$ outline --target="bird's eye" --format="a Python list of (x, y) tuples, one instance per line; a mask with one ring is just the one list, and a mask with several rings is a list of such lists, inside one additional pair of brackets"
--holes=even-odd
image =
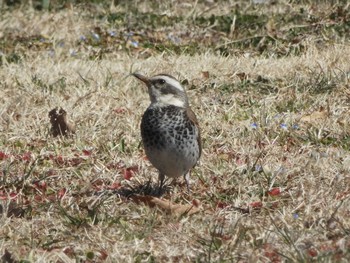
[(164, 79), (160, 79), (159, 82), (159, 84), (165, 84), (165, 80)]

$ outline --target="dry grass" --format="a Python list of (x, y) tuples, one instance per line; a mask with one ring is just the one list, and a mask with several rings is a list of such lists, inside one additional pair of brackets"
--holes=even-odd
[[(313, 35), (303, 40), (303, 51), (296, 56), (272, 56), (243, 49), (222, 57), (214, 50), (189, 55), (139, 48), (133, 49), (128, 46), (99, 55), (100, 45), (79, 45), (79, 37), (95, 27), (113, 28), (105, 19), (93, 19), (89, 10), (67, 9), (54, 13), (14, 10), (3, 13), (0, 25), (4, 47), (0, 69), (0, 160), (1, 164), (0, 185), (0, 254), (4, 262), (118, 262), (234, 262), (264, 262), (297, 261), (346, 262), (350, 257), (350, 141), (349, 110), (350, 46), (345, 38), (322, 42)], [(140, 119), (149, 102), (147, 94), (137, 81), (128, 76), (131, 71), (140, 71), (148, 75), (164, 72), (174, 75), (186, 83), (191, 103), (200, 121), (203, 136), (204, 150), (200, 164), (192, 173), (192, 193), (188, 195), (182, 180), (162, 198), (177, 204), (200, 204), (200, 212), (190, 215), (168, 213), (161, 208), (153, 208), (120, 195), (122, 189), (139, 186), (157, 178), (155, 169), (144, 159), (139, 130)], [(72, 138), (58, 139), (50, 137), (49, 110), (62, 106), (77, 126), (77, 133)], [(9, 32), (16, 37), (23, 36), (22, 42), (12, 41)], [(12, 61), (8, 54), (19, 54), (19, 61)], [(36, 36), (47, 36), (48, 41), (32, 40)], [(273, 12), (285, 9), (286, 5), (273, 7)], [(194, 9), (199, 15), (201, 8)]]

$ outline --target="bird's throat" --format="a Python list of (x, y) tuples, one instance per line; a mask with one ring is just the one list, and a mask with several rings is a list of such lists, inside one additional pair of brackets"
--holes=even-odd
[(178, 97), (173, 94), (167, 94), (165, 95), (161, 95), (158, 99), (158, 103), (166, 105), (173, 105), (179, 107), (185, 108), (186, 106), (186, 104), (183, 98)]

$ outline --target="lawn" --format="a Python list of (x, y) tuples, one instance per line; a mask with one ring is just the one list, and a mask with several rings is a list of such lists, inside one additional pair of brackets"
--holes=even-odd
[[(4, 1), (0, 4), (0, 257), (3, 262), (348, 262), (350, 258), (350, 6), (346, 1), (209, 1), (159, 1), (84, 1), (33, 1)], [(184, 86), (201, 128), (203, 151), (199, 164), (191, 172), (190, 193), (181, 177), (161, 196), (156, 196), (157, 171), (148, 161), (143, 150), (139, 126), (142, 114), (150, 103), (146, 88), (131, 76), (131, 72), (140, 72), (148, 76), (164, 73), (174, 75)], [(64, 136), (53, 136), (48, 112), (55, 108), (64, 110), (76, 130)]]

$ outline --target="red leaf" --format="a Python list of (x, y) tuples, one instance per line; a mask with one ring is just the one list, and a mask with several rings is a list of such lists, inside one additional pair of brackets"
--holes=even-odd
[(265, 249), (264, 253), (265, 257), (269, 258), (271, 262), (278, 263), (276, 262), (281, 262), (281, 259), (278, 253), (278, 250), (271, 245), (272, 244), (267, 243), (263, 245), (264, 251)]
[(133, 175), (132, 171), (127, 168), (126, 170), (125, 168), (123, 175), (124, 179), (129, 180), (131, 179)]
[(277, 196), (281, 194), (281, 190), (278, 186), (277, 188), (274, 188), (269, 191), (268, 190), (268, 195), (273, 196)]
[(347, 191), (340, 193), (339, 192), (336, 196), (336, 200), (343, 200), (347, 198), (350, 194), (350, 190), (347, 190)]
[(125, 163), (122, 161), (118, 161), (120, 162), (112, 162), (108, 164), (107, 163), (107, 168), (110, 169), (116, 169), (118, 170), (125, 167)]
[(274, 202), (272, 203), (271, 204), (271, 208), (274, 208), (275, 209), (279, 207), (279, 202)]
[(124, 179), (129, 180), (133, 177), (134, 173), (138, 172), (139, 171), (139, 167), (137, 166), (133, 166), (126, 168), (124, 171), (123, 175)]
[(63, 188), (59, 190), (57, 194), (58, 199), (62, 199), (66, 193), (67, 192), (65, 188)]
[(317, 252), (314, 248), (309, 248), (311, 249), (308, 249), (307, 253), (310, 255), (308, 256), (315, 257), (319, 254)]
[(0, 160), (3, 160), (8, 158), (8, 155), (1, 151), (0, 152)]
[(228, 204), (220, 201), (218, 201), (216, 205), (216, 208), (221, 209), (222, 209), (228, 206)]
[(238, 165), (242, 165), (246, 162), (238, 156), (238, 157), (235, 158), (236, 164)]
[(92, 184), (94, 190), (96, 191), (100, 191), (106, 188), (105, 183), (105, 181), (103, 179), (99, 178), (95, 180)]
[(55, 158), (55, 162), (59, 165), (63, 165), (65, 162), (65, 161), (61, 155), (60, 155)]
[(21, 158), (22, 158), (23, 161), (30, 161), (31, 159), (31, 152), (27, 152), (23, 154)]
[(2, 191), (0, 193), (0, 200), (7, 200), (8, 199), (8, 195)]
[(119, 189), (121, 186), (120, 182), (113, 182), (112, 185), (109, 186), (108, 189), (113, 190)]
[(83, 158), (79, 157), (75, 157), (73, 158), (72, 158), (69, 160), (69, 164), (72, 166), (77, 166), (83, 162), (84, 160)]
[(115, 108), (113, 111), (118, 114), (123, 114), (127, 112), (127, 110), (125, 108), (121, 107), (119, 108)]
[(6, 193), (2, 191), (0, 193), (0, 200), (16, 199), (18, 194), (14, 192), (12, 192), (9, 194)]
[(47, 175), (49, 176), (53, 176), (56, 175), (56, 171), (53, 169), (51, 169), (47, 171)]
[(11, 199), (15, 199), (16, 198), (18, 194), (14, 192), (11, 192), (9, 196), (10, 196)]
[(85, 149), (82, 151), (84, 156), (90, 156), (92, 153), (92, 151), (86, 150)]
[(43, 201), (43, 197), (40, 195), (35, 195), (34, 198), (34, 200), (38, 202), (39, 203)]
[(199, 207), (201, 203), (198, 199), (193, 199), (192, 201), (192, 205), (196, 207)]
[(248, 205), (251, 206), (253, 208), (262, 208), (263, 206), (263, 205), (261, 201), (255, 201), (257, 202), (253, 202)]
[(100, 252), (99, 250), (100, 254), (99, 258), (102, 260), (106, 260), (108, 256), (107, 252), (105, 251), (107, 250), (100, 250)]
[(44, 191), (46, 191), (47, 187), (47, 185), (45, 181), (41, 181), (39, 182), (35, 182), (33, 183), (37, 189)]
[(73, 257), (75, 255), (74, 250), (74, 248), (70, 246), (68, 246), (63, 249), (63, 253), (64, 253), (68, 256)]
[(105, 183), (103, 179), (99, 178), (97, 179), (93, 182), (93, 186), (103, 186)]
[(50, 194), (46, 195), (46, 200), (50, 202), (54, 202), (57, 201), (57, 196), (53, 193), (48, 193)]
[(45, 181), (43, 181), (39, 183), (40, 187), (45, 190), (47, 189), (47, 185)]
[(139, 167), (136, 165), (133, 166), (126, 168), (134, 173), (137, 173), (139, 171)]

